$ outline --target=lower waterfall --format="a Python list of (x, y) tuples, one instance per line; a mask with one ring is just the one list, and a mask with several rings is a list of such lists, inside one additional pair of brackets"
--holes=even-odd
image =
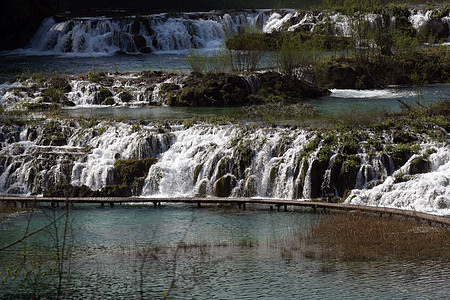
[(444, 215), (450, 213), (450, 151), (444, 142), (434, 141), (426, 137), (417, 142), (416, 152), (400, 160), (396, 155), (395, 145), (387, 131), (382, 150), (379, 145), (372, 146), (374, 133), (367, 130), (352, 136), (353, 147), (343, 146), (350, 137), (340, 133), (331, 133), (327, 136), (319, 132), (288, 126), (273, 127), (231, 124), (215, 125), (200, 123), (191, 126), (163, 123), (136, 124), (113, 121), (88, 121), (47, 120), (31, 122), (25, 125), (3, 125), (0, 129), (0, 194), (39, 195), (53, 186), (63, 183), (79, 186), (85, 186), (94, 191), (110, 186), (126, 183), (118, 181), (117, 161), (136, 162), (149, 158), (155, 158), (155, 162), (137, 178), (135, 173), (126, 182), (135, 196), (156, 197), (206, 196), (265, 197), (286, 199), (345, 198), (347, 203), (387, 206), (425, 211)]

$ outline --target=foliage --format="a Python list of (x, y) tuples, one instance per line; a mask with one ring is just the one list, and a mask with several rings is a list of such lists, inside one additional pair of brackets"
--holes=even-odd
[(403, 219), (378, 217), (362, 214), (352, 214), (348, 213), (322, 217), (313, 226), (307, 237), (307, 241), (316, 245), (320, 245), (322, 250), (322, 256), (354, 261), (394, 258), (420, 259), (424, 260), (435, 259), (449, 260), (450, 256), (450, 249), (448, 245), (450, 241), (450, 231), (444, 228), (433, 228), (428, 226), (416, 224)]
[(207, 73), (211, 72), (216, 73), (223, 73), (232, 70), (232, 63), (231, 61), (232, 57), (231, 52), (226, 50), (209, 52), (205, 52), (201, 50), (196, 50), (190, 49), (186, 57), (186, 61), (190, 68), (192, 72), (203, 73)]
[(264, 51), (269, 44), (264, 41), (264, 35), (259, 34), (259, 29), (255, 27), (242, 28), (239, 34), (230, 39), (229, 37), (226, 41), (227, 49), (236, 49), (229, 52), (231, 56), (232, 71), (254, 71), (258, 69), (264, 56)]
[(315, 60), (317, 57), (319, 52), (315, 52), (310, 48), (302, 47), (297, 40), (287, 35), (283, 40), (278, 56), (278, 62), (279, 68), (285, 74), (290, 77), (300, 79), (304, 79), (305, 76), (312, 71)]

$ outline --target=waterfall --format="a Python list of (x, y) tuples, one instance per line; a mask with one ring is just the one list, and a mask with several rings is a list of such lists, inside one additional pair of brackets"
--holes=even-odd
[[(260, 10), (252, 11), (248, 10), (225, 12), (216, 11), (201, 13), (156, 14), (147, 16), (116, 18), (78, 18), (57, 22), (52, 18), (48, 18), (43, 22), (30, 43), (30, 51), (42, 54), (56, 54), (97, 55), (112, 54), (117, 52), (138, 53), (147, 53), (159, 51), (176, 51), (194, 48), (217, 48), (221, 46), (227, 34), (233, 34), (249, 28), (269, 34), (279, 30), (313, 32), (317, 26), (326, 27), (330, 25), (334, 34), (344, 36), (353, 36), (350, 16), (334, 12), (318, 12), (285, 10)], [(410, 9), (408, 20), (411, 24), (417, 30), (432, 18), (433, 10), (426, 10)], [(363, 19), (374, 25), (381, 16), (376, 14), (368, 14)], [(450, 15), (442, 17), (441, 22), (450, 26)], [(395, 26), (395, 16), (390, 16), (390, 27)]]
[[(260, 10), (255, 12), (247, 11), (224, 13), (220, 12), (198, 13), (161, 14), (135, 17), (128, 17), (116, 19), (112, 18), (87, 18), (71, 19), (57, 23), (52, 17), (45, 20), (31, 41), (30, 48), (37, 53), (61, 54), (67, 53), (80, 54), (111, 54), (117, 52), (137, 53), (139, 52), (146, 53), (158, 51), (167, 51), (186, 50), (192, 48), (218, 48), (228, 33), (236, 33), (245, 28), (256, 27), (262, 29), (266, 23), (271, 12), (266, 10)], [(280, 12), (284, 15), (288, 12)]]
[[(343, 188), (350, 188), (350, 196), (346, 199), (348, 203), (402, 207), (448, 215), (450, 208), (450, 151), (444, 143), (430, 141), (420, 146), (423, 150), (422, 154), (414, 155), (395, 171), (391, 156), (383, 151), (376, 152), (364, 142), (359, 143), (357, 155), (347, 156), (341, 153), (338, 146), (328, 148), (330, 152), (321, 152), (324, 142), (315, 132), (299, 128), (281, 127), (259, 127), (230, 124), (226, 125), (197, 124), (188, 128), (175, 124), (162, 126), (157, 124), (140, 125), (109, 121), (96, 122), (59, 120), (50, 120), (21, 126), (5, 125), (0, 126), (0, 194), (40, 195), (50, 187), (59, 183), (69, 183), (75, 186), (86, 186), (93, 190), (100, 190), (106, 186), (115, 184), (115, 163), (119, 160), (144, 160), (148, 158), (157, 159), (139, 178), (139, 188), (132, 189), (136, 196), (155, 197), (208, 196), (265, 197), (287, 199), (306, 199), (339, 196), (344, 192)], [(430, 147), (436, 149), (428, 153), (429, 166), (425, 173), (411, 173), (411, 164)], [(405, 173), (405, 180), (396, 181), (395, 177)], [(347, 158), (346, 172), (341, 167)], [(329, 153), (325, 164), (325, 153)]]
[[(430, 155), (430, 159), (432, 171), (427, 173), (414, 175), (405, 182), (396, 183), (393, 176), (388, 177), (383, 183), (371, 189), (355, 189), (347, 199), (346, 203), (362, 205), (367, 205), (384, 206), (414, 210), (425, 212), (434, 213), (438, 210), (440, 215), (450, 215), (450, 149), (447, 147), (442, 147), (435, 153)], [(413, 158), (399, 171), (400, 172), (405, 171), (408, 167)]]

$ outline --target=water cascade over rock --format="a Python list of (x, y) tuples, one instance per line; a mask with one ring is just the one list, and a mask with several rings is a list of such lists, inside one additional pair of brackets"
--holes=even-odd
[[(117, 184), (127, 184), (130, 192), (137, 196), (157, 197), (204, 196), (268, 197), (288, 199), (307, 199), (318, 198), (337, 199), (343, 197), (348, 202), (409, 208), (441, 214), (448, 214), (450, 209), (449, 169), (450, 163), (450, 152), (444, 142), (434, 142), (425, 136), (408, 133), (409, 140), (414, 140), (418, 146), (412, 148), (405, 143), (406, 139), (386, 130), (381, 136), (369, 130), (351, 134), (333, 133), (326, 135), (303, 129), (287, 127), (257, 127), (253, 126), (196, 124), (192, 126), (151, 124), (143, 125), (91, 120), (69, 121), (48, 120), (24, 125), (1, 125), (0, 130), (0, 193), (26, 195), (43, 193), (52, 186), (63, 183), (81, 187), (85, 186), (94, 191), (104, 190)], [(118, 170), (119, 166), (131, 170), (139, 168), (138, 175)]]
[[(31, 41), (30, 50), (35, 53), (48, 54), (63, 54), (67, 53), (83, 55), (88, 54), (110, 54), (118, 52), (135, 53), (148, 53), (158, 51), (172, 51), (185, 50), (193, 48), (215, 48), (220, 47), (227, 35), (234, 34), (249, 28), (270, 34), (277, 31), (310, 32), (321, 33), (325, 32), (343, 36), (353, 36), (351, 17), (342, 14), (328, 11), (324, 12), (286, 10), (246, 10), (225, 12), (217, 11), (202, 13), (191, 13), (159, 14), (135, 17), (113, 18), (88, 18), (70, 19), (58, 22), (51, 18), (45, 20)], [(367, 14), (364, 19), (372, 26), (376, 26), (377, 22), (388, 22), (392, 26), (410, 27), (414, 32), (424, 28), (440, 39), (449, 40), (450, 13), (437, 16), (432, 10), (422, 10), (414, 8), (400, 12), (399, 15), (390, 15), (385, 21), (380, 14)]]
[[(185, 74), (169, 74), (157, 71), (146, 71), (139, 73), (120, 74), (92, 73), (81, 75), (58, 75), (36, 80), (32, 78), (6, 86), (0, 86), (0, 104), (6, 104), (7, 109), (20, 108), (31, 110), (46, 109), (52, 106), (90, 106), (94, 105), (123, 106), (154, 106), (158, 105), (181, 106), (216, 106), (220, 107), (263, 103), (267, 100), (257, 92), (271, 87), (271, 94), (282, 96), (296, 101), (308, 98), (316, 98), (321, 96), (328, 95), (328, 90), (319, 88), (301, 80), (295, 79), (286, 80), (285, 75), (277, 72), (269, 72), (245, 75), (227, 73), (215, 74), (201, 74), (197, 73)], [(273, 88), (278, 85), (278, 89)]]

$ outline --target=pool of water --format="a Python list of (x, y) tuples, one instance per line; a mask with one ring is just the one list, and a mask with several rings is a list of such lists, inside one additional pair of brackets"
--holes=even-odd
[(62, 73), (77, 74), (91, 72), (138, 72), (146, 70), (153, 70), (176, 71), (182, 72), (189, 71), (185, 58), (188, 51), (163, 52), (150, 54), (131, 54), (111, 55), (97, 56), (45, 55), (30, 55), (16, 51), (14, 52), (4, 52), (0, 53), (0, 81), (2, 82), (13, 79), (15, 75), (25, 72), (52, 73)]
[[(89, 205), (75, 207), (71, 212), (72, 224), (69, 231), (68, 246), (73, 239), (70, 283), (64, 273), (63, 282), (64, 290), (70, 298), (100, 298), (104, 299), (145, 298), (162, 298), (167, 291), (172, 299), (253, 299), (257, 298), (270, 299), (302, 298), (317, 299), (346, 299), (425, 298), (442, 299), (448, 296), (449, 286), (448, 262), (387, 260), (352, 262), (324, 259), (320, 257), (320, 250), (314, 255), (305, 255), (298, 238), (318, 217), (301, 211), (281, 212), (272, 212), (256, 207), (243, 211), (230, 207), (193, 208), (187, 205), (169, 205), (158, 208), (142, 205), (127, 205), (105, 208)], [(19, 287), (20, 275), (1, 291), (5, 299), (28, 299), (33, 295), (52, 298), (56, 292), (56, 274), (48, 269), (55, 263), (55, 226), (51, 226), (27, 241), (27, 257), (28, 269), (38, 266), (49, 274), (36, 281), (26, 280)], [(27, 226), (31, 214), (27, 213), (5, 219), (0, 224), (1, 246), (21, 236)], [(23, 244), (0, 252), (0, 271), (4, 275), (7, 268), (19, 265), (24, 253)], [(29, 224), (29, 232), (46, 224), (63, 211), (45, 209), (34, 213)], [(59, 246), (62, 240), (63, 221), (58, 226)]]
[(421, 87), (392, 87), (384, 89), (370, 90), (332, 89), (330, 96), (309, 100), (308, 103), (314, 106), (320, 113), (335, 114), (346, 112), (369, 112), (374, 111), (401, 112), (402, 102), (415, 106), (419, 103), (421, 105), (428, 105), (440, 101), (450, 99), (450, 84), (435, 84)]
[[(340, 90), (334, 89), (330, 96), (323, 97), (316, 99), (306, 100), (306, 102), (313, 106), (319, 114), (326, 115), (336, 115), (342, 113), (351, 113), (381, 111), (392, 113), (401, 111), (402, 102), (412, 106), (417, 106), (418, 100), (421, 105), (428, 105), (443, 100), (450, 99), (450, 85), (445, 84), (423, 86), (420, 90), (413, 87), (393, 87), (388, 89), (376, 90)], [(167, 120), (184, 120), (199, 116), (208, 117), (222, 116), (235, 117), (240, 114), (241, 108), (237, 107), (137, 107), (100, 107), (90, 106), (64, 109), (63, 113), (69, 116), (78, 117), (96, 117), (115, 118), (119, 117), (131, 120), (136, 120), (141, 119), (154, 121)]]

